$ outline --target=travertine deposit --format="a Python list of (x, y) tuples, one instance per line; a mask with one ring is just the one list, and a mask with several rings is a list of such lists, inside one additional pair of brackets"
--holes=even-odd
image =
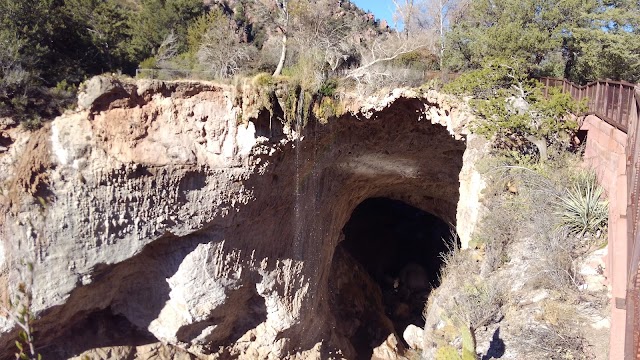
[[(385, 97), (360, 101), (345, 98), (350, 111), (324, 125), (310, 117), (305, 124), (282, 120), (284, 111), (276, 100), (270, 112), (253, 103), (249, 84), (241, 89), (227, 85), (187, 82), (125, 81), (99, 76), (87, 82), (77, 110), (68, 112), (34, 133), (3, 124), (0, 159), (2, 194), (0, 261), (4, 301), (13, 294), (20, 279), (31, 279), (37, 344), (47, 360), (86, 356), (99, 359), (146, 358), (238, 358), (257, 359), (357, 357), (351, 338), (364, 324), (347, 323), (340, 316), (338, 303), (354, 303), (352, 318), (381, 307), (375, 288), (349, 256), (336, 251), (341, 232), (355, 207), (368, 198), (388, 197), (424, 210), (461, 229), (461, 241), (465, 244), (475, 221), (480, 182), (466, 149), (465, 126), (470, 118), (465, 107), (433, 91), (396, 90)], [(404, 346), (381, 311), (378, 328), (390, 336), (373, 354), (398, 353)], [(10, 356), (17, 327), (7, 318), (0, 320), (2, 358)], [(374, 296), (369, 305), (361, 302), (368, 296)], [(33, 262), (33, 271), (20, 264)], [(466, 192), (462, 202), (459, 188)]]

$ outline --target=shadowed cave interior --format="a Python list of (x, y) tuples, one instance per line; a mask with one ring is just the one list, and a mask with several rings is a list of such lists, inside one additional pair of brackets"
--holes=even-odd
[(411, 324), (424, 327), (423, 309), (431, 289), (439, 285), (439, 273), (442, 262), (441, 254), (448, 251), (448, 245), (453, 238), (450, 226), (436, 216), (400, 201), (387, 198), (370, 198), (358, 205), (343, 229), (344, 238), (337, 246), (331, 269), (331, 307), (342, 335), (349, 339), (359, 359), (370, 359), (374, 348), (382, 344), (394, 331), (400, 341), (405, 328)]

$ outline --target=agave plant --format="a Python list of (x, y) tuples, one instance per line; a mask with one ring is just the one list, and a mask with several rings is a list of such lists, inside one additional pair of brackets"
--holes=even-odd
[(558, 198), (558, 209), (557, 213), (560, 217), (560, 224), (568, 229), (570, 233), (582, 236), (587, 233), (594, 234), (605, 229), (608, 222), (608, 201), (604, 199), (602, 187), (598, 185), (596, 177), (592, 172), (578, 178), (574, 185)]

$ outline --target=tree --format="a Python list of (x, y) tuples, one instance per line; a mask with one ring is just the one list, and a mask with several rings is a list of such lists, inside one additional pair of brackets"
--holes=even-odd
[(396, 18), (403, 22), (404, 28), (402, 33), (397, 32), (385, 34), (376, 37), (371, 41), (358, 44), (358, 48), (360, 55), (360, 66), (351, 70), (346, 74), (345, 78), (355, 80), (359, 86), (364, 85), (371, 85), (382, 82), (386, 78), (398, 77), (393, 68), (386, 66), (410, 54), (417, 54), (419, 50), (427, 49), (433, 52), (435, 43), (433, 39), (433, 31), (422, 26), (419, 22), (421, 18), (416, 15), (417, 3), (413, 0), (405, 0), (404, 2), (394, 1), (396, 5)]
[(95, 69), (88, 69), (89, 73), (101, 72), (124, 68), (125, 71), (132, 71), (134, 66), (129, 47), (132, 31), (130, 17), (133, 11), (112, 0), (65, 0), (64, 10), (76, 23), (81, 24), (80, 29), (91, 45), (86, 51), (92, 53), (96, 61)]
[[(281, 74), (287, 57), (288, 43), (290, 34), (289, 31), (291, 16), (289, 7), (292, 0), (262, 0), (260, 1), (256, 1), (256, 10), (259, 16), (265, 19), (275, 31), (279, 32), (281, 37), (281, 48), (279, 60), (275, 70), (272, 76), (277, 76)], [(306, 0), (298, 0), (302, 2)]]
[[(238, 73), (244, 64), (250, 59), (252, 54), (256, 50), (250, 44), (242, 43), (234, 31), (232, 23), (218, 10), (214, 10), (205, 16), (206, 22), (206, 31), (202, 34), (197, 54), (198, 60), (202, 67), (215, 73), (218, 77), (223, 78), (229, 77)], [(192, 29), (192, 36), (197, 37)]]
[(35, 75), (46, 79), (50, 77), (48, 68), (58, 67), (56, 63), (59, 57), (55, 56), (57, 39), (60, 34), (59, 30), (64, 20), (57, 7), (52, 0), (40, 0), (28, 2), (24, 1), (0, 0), (0, 28), (22, 44), (19, 51), (20, 61), (25, 69), (31, 69)]
[(457, 0), (425, 0), (421, 3), (423, 8), (422, 13), (427, 14), (426, 18), (432, 20), (426, 25), (434, 28), (439, 39), (439, 66), (440, 70), (444, 70), (444, 58), (446, 47), (446, 33), (452, 21), (458, 17), (466, 4), (465, 2)]
[(425, 37), (412, 37), (408, 39), (404, 39), (395, 35), (387, 35), (387, 36), (374, 39), (371, 44), (367, 44), (361, 48), (362, 62), (360, 66), (348, 72), (346, 78), (359, 79), (373, 74), (377, 65), (393, 61), (403, 55), (408, 54), (420, 49), (429, 47), (430, 41)]
[(88, 75), (128, 66), (127, 48), (130, 35), (127, 12), (114, 0), (45, 0), (23, 1), (0, 0), (0, 26), (10, 32), (23, 43), (20, 54), (25, 69), (37, 74), (43, 84), (51, 87), (64, 80), (71, 83), (79, 83)]
[(286, 59), (287, 45), (288, 35), (288, 31), (290, 16), (288, 9), (288, 0), (276, 0), (276, 5), (279, 11), (279, 16), (276, 17), (276, 25), (280, 31), (282, 35), (282, 49), (280, 59), (277, 66), (275, 72), (274, 70), (273, 77), (281, 74)]
[(564, 0), (559, 2), (550, 0), (472, 0), (465, 11), (446, 36), (448, 48), (445, 52), (445, 62), (455, 70), (478, 69), (487, 59), (508, 56), (524, 64), (524, 70), (530, 75), (566, 76), (574, 80), (583, 82), (598, 77), (633, 80), (638, 78), (639, 66), (638, 53), (640, 40), (638, 31), (639, 15), (637, 0)]
[(542, 86), (539, 81), (529, 78), (525, 69), (525, 64), (503, 58), (487, 61), (483, 68), (465, 73), (453, 82), (444, 86), (444, 91), (464, 96), (471, 96), (471, 106), (480, 118), (473, 126), (475, 131), (493, 139), (496, 147), (516, 150), (522, 153), (531, 153), (535, 148), (543, 162), (547, 157), (547, 146), (551, 144), (566, 145), (573, 131), (577, 131), (577, 122), (569, 116), (584, 111), (584, 104), (575, 102), (570, 95), (551, 88), (547, 99), (542, 95)]
[(437, 34), (438, 40), (438, 61), (440, 69), (444, 69), (444, 54), (446, 46), (445, 35), (449, 28), (450, 24), (458, 18), (462, 10), (467, 3), (463, 0), (394, 0), (395, 8), (394, 18), (402, 23), (404, 32), (407, 37), (411, 36), (415, 32), (426, 31)]
[(356, 39), (355, 32), (357, 25), (354, 17), (348, 16), (340, 16), (335, 1), (323, 0), (312, 1), (306, 0), (264, 0), (256, 3), (254, 10), (267, 26), (280, 37), (280, 46), (276, 68), (273, 74), (275, 76), (281, 74), (288, 60), (299, 66), (303, 62), (307, 62), (320, 73), (337, 69), (354, 51), (353, 43)]
[(534, 0), (517, 1), (507, 0), (474, 0), (464, 18), (453, 30), (449, 38), (453, 52), (458, 52), (461, 56), (452, 55), (450, 65), (457, 69), (464, 68), (478, 68), (487, 58), (510, 56), (534, 68), (538, 67), (550, 52), (559, 49), (562, 43), (562, 32), (557, 23), (548, 18), (554, 8), (563, 7), (562, 12), (566, 11), (565, 5), (572, 0), (556, 4), (549, 1), (538, 2)]
[(26, 70), (22, 59), (20, 53), (24, 45), (22, 41), (9, 31), (0, 29), (0, 116), (8, 116), (15, 112), (17, 106), (22, 111), (26, 110), (26, 98), (32, 93), (32, 88), (36, 82), (35, 74)]
[(402, 27), (404, 33), (407, 38), (412, 35), (415, 30), (422, 27), (421, 20), (423, 19), (419, 16), (417, 16), (418, 11), (418, 7), (415, 0), (393, 0), (394, 5), (395, 7), (393, 17), (396, 28)]
[(356, 41), (359, 28), (353, 18), (337, 17), (334, 13), (335, 9), (331, 8), (330, 4), (322, 1), (313, 2), (307, 1), (297, 1), (290, 4), (290, 10), (291, 15), (289, 31), (293, 36), (290, 45), (298, 57), (298, 62), (307, 60), (309, 66), (313, 66), (318, 74), (319, 82), (323, 82), (328, 77), (328, 73), (336, 70), (355, 53), (354, 41)]
[(140, 61), (148, 57), (157, 52), (158, 48), (171, 32), (174, 32), (178, 40), (178, 48), (181, 53), (187, 49), (187, 30), (191, 22), (205, 13), (206, 9), (202, 0), (143, 0), (140, 11), (131, 17), (131, 21), (132, 37), (130, 47), (130, 51), (134, 60)]
[(614, 79), (622, 79), (632, 82), (640, 82), (640, 4), (631, 0), (617, 0), (609, 1), (597, 0), (588, 13), (583, 14), (582, 22), (572, 30), (572, 36), (565, 46), (567, 63), (564, 76), (583, 83), (591, 80), (607, 78)]

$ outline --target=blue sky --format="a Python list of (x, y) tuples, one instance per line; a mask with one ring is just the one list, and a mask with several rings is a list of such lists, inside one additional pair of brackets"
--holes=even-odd
[(375, 14), (376, 18), (383, 19), (387, 20), (389, 26), (393, 27), (393, 12), (394, 6), (392, 0), (351, 0), (351, 2), (356, 4), (357, 6), (366, 11), (369, 10)]

